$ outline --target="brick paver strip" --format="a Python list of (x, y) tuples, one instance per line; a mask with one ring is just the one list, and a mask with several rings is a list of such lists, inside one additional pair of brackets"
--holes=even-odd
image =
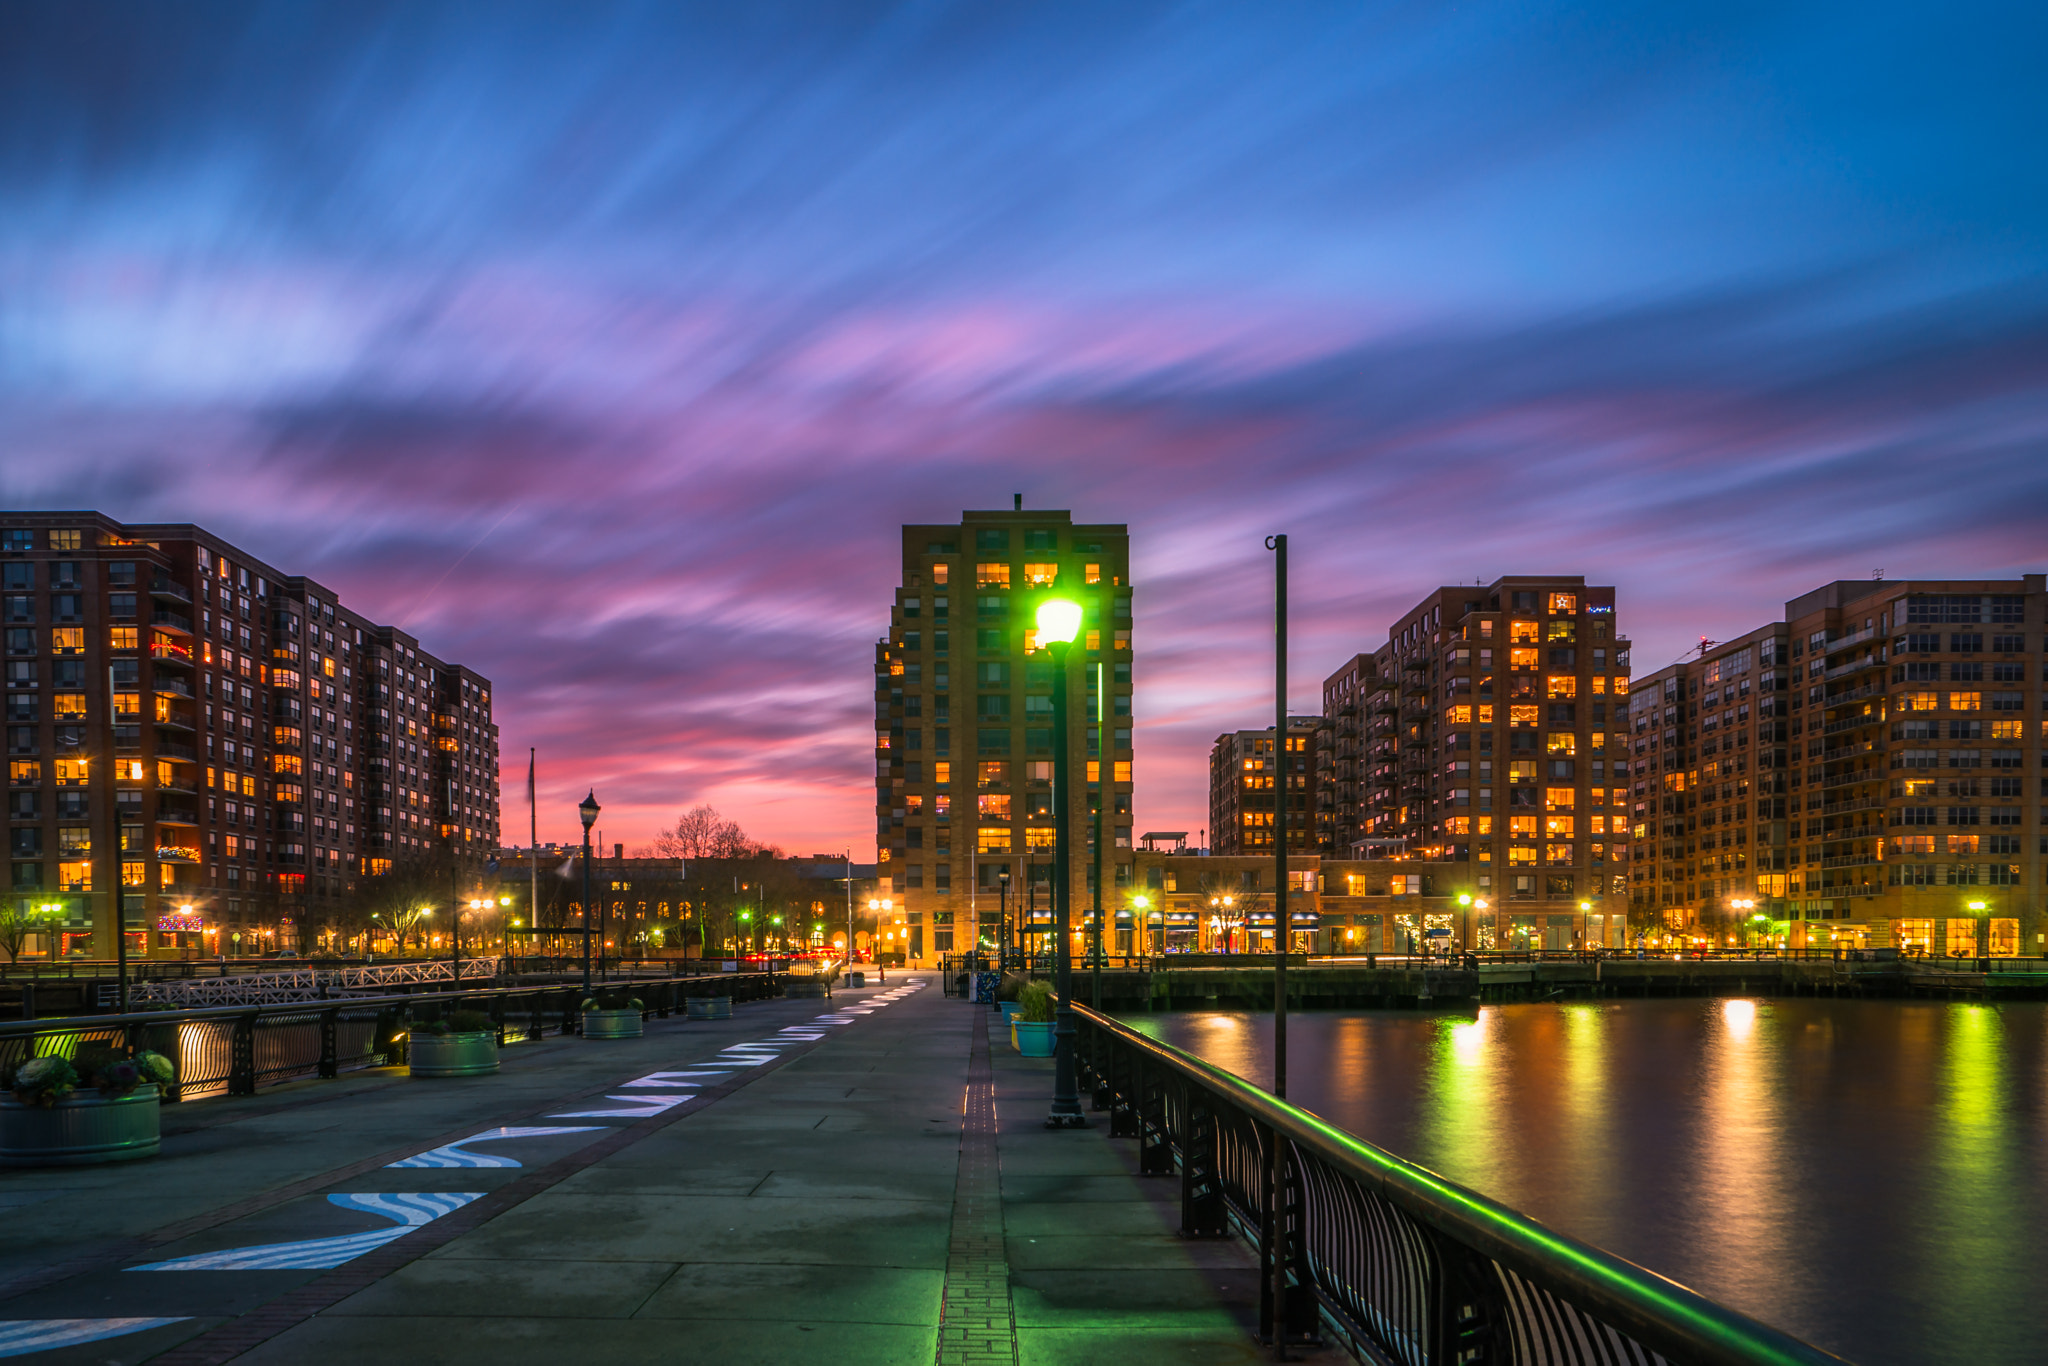
[(1017, 1345), (1004, 1238), (995, 1101), (988, 1038), (988, 1011), (976, 1012), (961, 1130), (961, 1145), (936, 1358), (940, 1366), (1017, 1366)]

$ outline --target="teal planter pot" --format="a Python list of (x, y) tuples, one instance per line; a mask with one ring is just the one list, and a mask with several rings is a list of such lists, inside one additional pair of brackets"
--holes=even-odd
[(626, 1009), (622, 1010), (599, 1010), (585, 1011), (582, 1016), (582, 1031), (585, 1039), (613, 1039), (636, 1038), (643, 1036), (643, 1023), (641, 1011)]
[(1022, 1008), (1020, 1002), (999, 1002), (1003, 1021), (1005, 1027), (1012, 1025), (1015, 1021)]
[(485, 1075), (499, 1071), (499, 1053), (496, 1034), (477, 1032), (441, 1035), (414, 1033), (408, 1037), (409, 1073), (414, 1077), (437, 1078)]
[(0, 1165), (25, 1167), (87, 1165), (155, 1157), (160, 1147), (160, 1100), (158, 1087), (148, 1084), (122, 1098), (106, 1099), (93, 1092), (81, 1091), (51, 1107), (24, 1106), (9, 1096), (0, 1096)]
[(732, 1015), (732, 997), (687, 997), (688, 1008), (687, 1019), (698, 1020), (730, 1019)]
[(1053, 1022), (1032, 1022), (1018, 1020), (1012, 1026), (1018, 1052), (1024, 1057), (1047, 1058), (1054, 1056)]

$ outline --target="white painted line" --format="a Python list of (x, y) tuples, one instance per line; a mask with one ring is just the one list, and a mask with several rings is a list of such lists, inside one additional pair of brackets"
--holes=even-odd
[(160, 1317), (55, 1319), (0, 1322), (0, 1357), (11, 1357), (89, 1343), (169, 1324), (189, 1321), (191, 1316)]
[(516, 1159), (494, 1154), (473, 1153), (466, 1150), (465, 1145), (478, 1142), (514, 1138), (538, 1137), (600, 1131), (602, 1126), (502, 1127), (491, 1129), (447, 1145), (435, 1148), (393, 1163), (386, 1164), (387, 1168), (520, 1168), (523, 1164)]
[(327, 1201), (338, 1206), (373, 1213), (397, 1221), (396, 1227), (343, 1236), (226, 1250), (140, 1265), (129, 1270), (159, 1271), (331, 1269), (390, 1242), (483, 1196), (481, 1192), (455, 1193), (330, 1194)]

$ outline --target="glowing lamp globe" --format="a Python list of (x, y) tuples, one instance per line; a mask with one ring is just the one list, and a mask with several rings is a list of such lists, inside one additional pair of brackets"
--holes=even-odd
[(1037, 608), (1036, 619), (1038, 638), (1043, 644), (1072, 643), (1079, 631), (1083, 614), (1080, 604), (1068, 600), (1053, 598), (1041, 602)]

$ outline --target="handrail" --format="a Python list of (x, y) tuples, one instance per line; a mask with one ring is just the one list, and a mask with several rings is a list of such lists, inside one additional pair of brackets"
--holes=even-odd
[[(1140, 1034), (1112, 1018), (1076, 1004), (1074, 1012), (1090, 1036), (1086, 1057), (1098, 1085), (1098, 1104), (1139, 1112), (1137, 1124), (1112, 1129), (1146, 1136), (1144, 1072), (1155, 1067), (1207, 1093), (1294, 1149), (1294, 1161), (1309, 1158), (1339, 1178), (1378, 1195), (1395, 1210), (1594, 1320), (1576, 1333), (1551, 1321), (1521, 1330), (1546, 1339), (1542, 1361), (1611, 1360), (1618, 1344), (1586, 1338), (1586, 1328), (1622, 1334), (1673, 1363), (1725, 1366), (1840, 1363), (1841, 1359), (1697, 1294), (1676, 1282), (1542, 1224), (1410, 1161), (1379, 1148), (1211, 1063)], [(1370, 1326), (1351, 1323), (1397, 1361), (1497, 1361), (1494, 1354), (1453, 1356), (1449, 1343), (1437, 1342), (1434, 1350), (1396, 1332), (1382, 1341)], [(1291, 1269), (1331, 1311), (1342, 1314), (1326, 1281), (1332, 1269), (1297, 1255)], [(1093, 1045), (1106, 1039), (1129, 1056), (1105, 1069), (1095, 1065)], [(1367, 1255), (1395, 1244), (1368, 1238), (1352, 1220), (1352, 1231)], [(1256, 1229), (1256, 1211), (1240, 1206), (1238, 1217)], [(1510, 1317), (1519, 1305), (1495, 1288)], [(1267, 1230), (1259, 1230), (1262, 1249), (1277, 1242)], [(1427, 1262), (1443, 1280), (1442, 1256)], [(1151, 1123), (1158, 1126), (1164, 1107), (1155, 1105)], [(1185, 1146), (1167, 1134), (1185, 1163)]]

